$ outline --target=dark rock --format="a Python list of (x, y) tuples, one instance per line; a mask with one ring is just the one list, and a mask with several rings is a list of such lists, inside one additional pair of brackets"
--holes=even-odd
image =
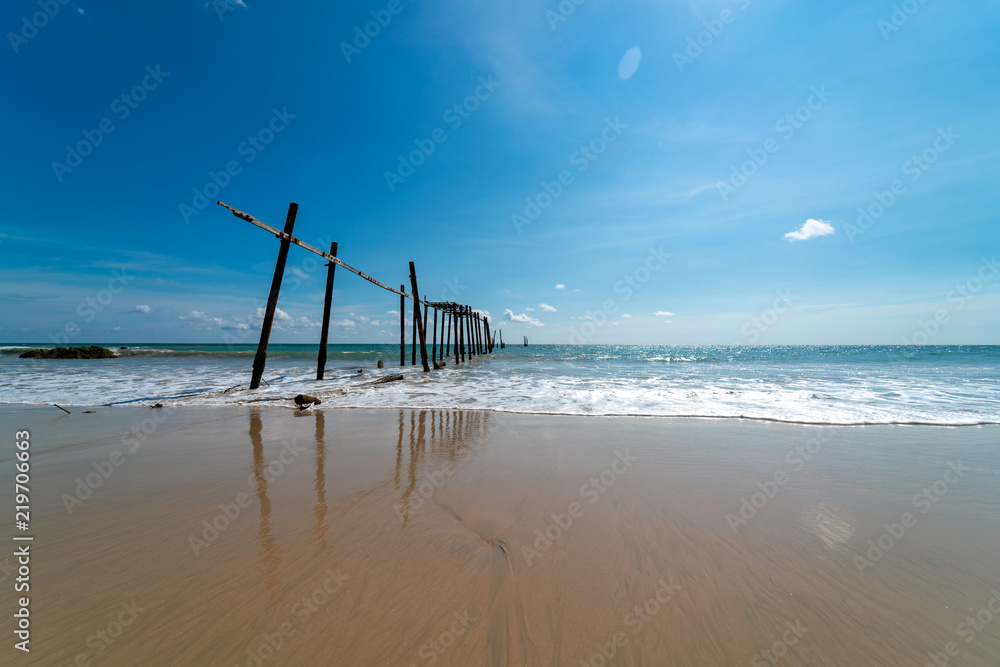
[(57, 347), (53, 349), (30, 349), (21, 354), (18, 358), (57, 359), (97, 359), (114, 358), (115, 354), (112, 350), (98, 346), (87, 346), (70, 348), (64, 347)]
[(150, 406), (154, 409), (158, 409), (163, 408), (163, 404), (162, 403), (158, 403), (152, 406)]
[(304, 394), (300, 394), (293, 398), (294, 403), (301, 407), (305, 407), (311, 404), (315, 404), (317, 405), (322, 403), (322, 401), (316, 397), (309, 395)]
[(377, 367), (377, 368), (381, 369), (384, 368), (384, 363), (382, 360), (378, 360)]
[(374, 385), (403, 380), (404, 376), (400, 374), (391, 375), (385, 376), (374, 381), (370, 384)]

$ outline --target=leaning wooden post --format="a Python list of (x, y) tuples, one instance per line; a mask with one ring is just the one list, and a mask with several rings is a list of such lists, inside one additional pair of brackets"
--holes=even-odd
[(482, 325), (481, 316), (479, 313), (475, 313), (475, 323), (474, 321), (475, 328), (476, 344), (477, 354), (483, 354)]
[[(334, 262), (329, 262), (324, 304), (324, 312), (321, 333), (321, 337), (317, 368), (317, 381), (324, 380), (326, 358), (327, 360), (327, 346), (329, 330), (329, 324), (331, 313), (334, 280), (334, 276), (336, 265)], [(330, 251), (331, 256), (336, 257), (338, 248), (337, 242), (331, 242)]]
[(434, 308), (433, 329), (433, 339), (431, 351), (431, 356), (432, 362), (437, 362), (437, 347), (438, 325), (438, 309)]
[(289, 207), (283, 232), (288, 236), (281, 239), (281, 243), (270, 290), (257, 351), (254, 359), (250, 389), (254, 390), (259, 388), (265, 366), (270, 334), (289, 248), (298, 206), (294, 201)]
[(493, 349), (492, 342), (490, 335), (490, 331), (488, 321), (484, 318), (485, 335), (486, 339), (487, 349), (487, 353), (492, 353)]
[(430, 368), (428, 362), (426, 343), (426, 333), (425, 328), (422, 324), (416, 322), (421, 316), (419, 308), (419, 295), (414, 262), (409, 262), (412, 293), (414, 301), (414, 313), (416, 328), (419, 332), (421, 353), (421, 359), (424, 372), (429, 372)]
[(405, 292), (405, 285), (401, 285), (400, 288), (400, 331), (400, 349), (401, 361), (400, 366), (405, 367), (405, 296), (401, 293)]

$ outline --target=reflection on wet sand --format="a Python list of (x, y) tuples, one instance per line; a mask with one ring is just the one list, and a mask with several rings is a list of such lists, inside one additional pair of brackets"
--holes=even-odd
[[(786, 453), (815, 434), (815, 428), (761, 423), (528, 416), (442, 410), (294, 412), (229, 408), (182, 411), (70, 516), (58, 499), (144, 412), (108, 411), (102, 439), (91, 433), (88, 448), (70, 447), (79, 431), (49, 432), (53, 456), (38, 455), (38, 551), (32, 595), (36, 645), (25, 664), (73, 664), (80, 655), (94, 664), (147, 665), (201, 664), (252, 667), (306, 664), (385, 665), (749, 665), (924, 665), (955, 636), (956, 624), (990, 603), (989, 590), (1000, 589), (996, 552), (1000, 506), (995, 490), (998, 429), (835, 428), (823, 451), (734, 531), (725, 517), (781, 467)], [(854, 559), (910, 506), (912, 495), (939, 478), (949, 458), (960, 458), (969, 471), (873, 565), (860, 574)], [(960, 666), (1000, 664), (999, 616), (961, 647)], [(91, 638), (134, 600), (142, 612), (98, 653)]]

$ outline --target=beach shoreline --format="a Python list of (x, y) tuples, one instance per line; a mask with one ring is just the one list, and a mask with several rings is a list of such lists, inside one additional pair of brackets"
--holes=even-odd
[[(993, 664), (1000, 653), (1000, 615), (967, 641), (955, 631), (964, 610), (987, 608), (991, 588), (1000, 588), (995, 556), (1000, 518), (996, 489), (1000, 427), (816, 426), (741, 420), (530, 415), (486, 411), (186, 406), (94, 408), (95, 413), (0, 405), (3, 430), (32, 433), (32, 653), (1, 649), (25, 664), (71, 664), (80, 656), (106, 664), (299, 664), (336, 658), (343, 664), (744, 664), (765, 664), (780, 653), (783, 664), (922, 664), (955, 641), (964, 665)], [(13, 458), (0, 456), (0, 475), (6, 487), (13, 482)], [(10, 614), (0, 627), (12, 638)]]

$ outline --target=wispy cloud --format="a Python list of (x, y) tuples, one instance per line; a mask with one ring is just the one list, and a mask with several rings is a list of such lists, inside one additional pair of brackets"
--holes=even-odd
[(808, 219), (799, 230), (786, 233), (782, 238), (790, 242), (799, 241), (804, 241), (813, 238), (833, 234), (835, 230), (833, 226), (826, 222), (815, 219)]
[(151, 306), (144, 304), (138, 305), (133, 308), (131, 312), (137, 312), (147, 314), (152, 313), (154, 309)]
[(667, 311), (658, 311), (654, 313), (655, 316), (664, 317), (670, 317), (675, 315), (675, 313)]
[(554, 307), (545, 303), (541, 303), (537, 306), (542, 310), (548, 312), (557, 312), (557, 309)]
[(561, 284), (555, 284), (555, 289), (565, 289), (567, 285), (559, 283)]

